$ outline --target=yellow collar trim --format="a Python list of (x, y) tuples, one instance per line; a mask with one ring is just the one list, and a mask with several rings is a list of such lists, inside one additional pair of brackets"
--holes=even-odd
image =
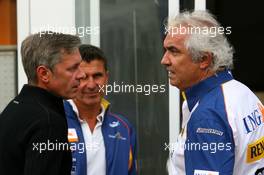
[(110, 103), (109, 101), (108, 101), (104, 98), (102, 98), (101, 103), (103, 105), (104, 109), (107, 109), (109, 107)]
[(185, 92), (183, 90), (182, 95), (184, 100), (188, 99), (186, 97), (186, 96)]

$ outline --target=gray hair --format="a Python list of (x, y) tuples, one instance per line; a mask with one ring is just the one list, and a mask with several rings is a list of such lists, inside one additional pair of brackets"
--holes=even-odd
[(60, 62), (62, 58), (62, 54), (66, 53), (69, 54), (73, 53), (78, 48), (81, 43), (80, 38), (77, 36), (66, 34), (58, 33), (54, 33), (50, 31), (38, 33), (28, 36), (22, 43), (21, 50), (22, 60), (23, 66), (28, 79), (28, 84), (36, 84), (38, 80), (37, 81), (36, 69), (38, 66), (43, 65), (50, 69), (52, 71), (55, 65)]
[(209, 68), (216, 72), (225, 69), (229, 69), (233, 68), (233, 57), (234, 51), (232, 47), (228, 41), (224, 33), (225, 28), (221, 27), (219, 23), (218, 23), (213, 15), (206, 11), (198, 11), (190, 12), (186, 11), (169, 20), (169, 27), (178, 27), (182, 25), (186, 28), (187, 26), (189, 36), (185, 42), (185, 46), (192, 56), (193, 61), (198, 62), (202, 59), (205, 53), (212, 53), (212, 63)]

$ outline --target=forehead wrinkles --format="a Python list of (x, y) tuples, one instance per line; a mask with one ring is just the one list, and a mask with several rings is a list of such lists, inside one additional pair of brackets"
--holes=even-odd
[(187, 37), (186, 35), (179, 34), (177, 35), (167, 35), (164, 41), (164, 46), (165, 48), (169, 47), (173, 47), (171, 46), (178, 48), (185, 48), (185, 41)]
[(92, 62), (94, 63), (90, 62), (91, 63), (82, 62), (80, 65), (81, 68), (84, 72), (89, 73), (103, 73), (105, 72), (104, 67), (104, 65), (97, 62)]

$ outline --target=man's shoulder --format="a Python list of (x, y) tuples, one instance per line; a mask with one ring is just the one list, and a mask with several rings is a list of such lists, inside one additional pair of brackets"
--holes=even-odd
[(49, 123), (51, 120), (49, 119), (50, 113), (46, 108), (31, 97), (22, 97), (19, 95), (9, 102), (9, 103), (3, 111), (0, 116), (0, 120), (4, 122), (5, 123), (10, 123), (10, 126), (25, 124), (23, 125), (28, 126), (46, 127)]
[(223, 84), (222, 85), (222, 90), (224, 94), (225, 99), (242, 99), (240, 100), (250, 97), (255, 97), (254, 93), (245, 85), (242, 83), (236, 80), (232, 80), (232, 81), (227, 82)]
[(192, 114), (191, 123), (200, 123), (202, 122), (207, 123), (210, 121), (214, 123), (217, 123), (223, 126), (235, 125), (235, 120), (241, 119), (249, 114), (257, 108), (260, 101), (255, 95), (247, 86), (236, 80), (231, 80), (225, 83), (224, 83), (219, 87), (215, 88), (199, 101), (199, 105)]
[[(44, 131), (43, 129), (49, 128), (49, 120), (47, 116), (47, 113), (41, 107), (37, 105), (32, 103), (28, 103), (24, 101), (20, 101), (15, 98), (15, 99), (11, 101), (1, 114), (0, 117), (0, 127), (2, 132), (5, 133), (10, 133), (11, 137), (15, 137), (13, 138), (19, 137), (20, 139), (30, 137), (31, 134), (32, 136), (32, 131), (36, 132), (37, 131)], [(14, 133), (10, 131), (15, 129)]]
[(215, 113), (226, 113), (226, 110), (230, 108), (241, 108), (241, 105), (237, 105), (240, 104), (247, 104), (254, 103), (259, 101), (255, 94), (245, 85), (242, 83), (238, 81), (233, 79), (222, 84), (218, 87), (212, 90), (207, 94), (199, 101), (199, 105), (195, 113), (199, 112), (200, 113), (208, 112)]
[(11, 100), (4, 110), (1, 115), (11, 114), (20, 115), (24, 117), (28, 117), (26, 116), (30, 114), (35, 114), (42, 115), (45, 111), (41, 106), (41, 105), (32, 99), (27, 98), (25, 99), (18, 96)]
[(229, 114), (233, 114), (232, 113), (237, 115), (239, 114), (244, 115), (242, 114), (246, 115), (246, 113), (250, 113), (261, 103), (257, 96), (245, 85), (239, 82), (239, 81), (234, 80), (231, 82), (223, 84), (223, 93), (225, 105), (226, 109)]

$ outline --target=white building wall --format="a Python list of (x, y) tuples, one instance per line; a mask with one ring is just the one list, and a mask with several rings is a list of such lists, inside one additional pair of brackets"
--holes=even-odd
[(64, 30), (64, 33), (72, 33), (71, 29), (75, 27), (75, 0), (44, 0), (46, 1), (40, 0), (17, 0), (17, 17), (18, 29), (17, 27), (18, 35), (18, 41), (17, 45), (18, 51), (18, 61), (17, 65), (18, 69), (18, 91), (20, 91), (24, 84), (27, 83), (27, 79), (23, 69), (23, 65), (22, 65), (20, 52), (21, 42), (30, 34), (38, 32), (45, 29), (54, 31), (59, 30)]

